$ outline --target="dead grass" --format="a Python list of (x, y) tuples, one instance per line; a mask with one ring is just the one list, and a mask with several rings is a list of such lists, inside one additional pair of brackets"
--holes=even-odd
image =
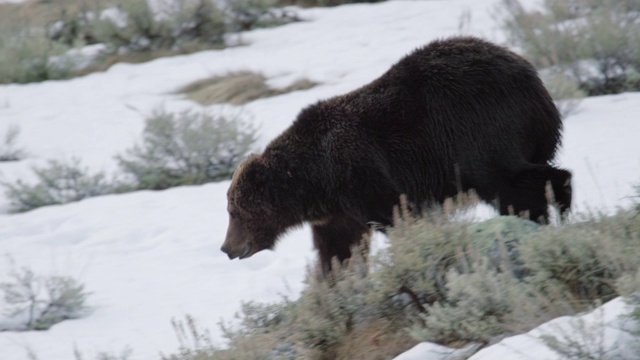
[(267, 78), (262, 74), (249, 71), (239, 71), (220, 76), (213, 77), (196, 81), (178, 90), (176, 92), (186, 94), (189, 99), (203, 105), (209, 105), (223, 103), (229, 103), (235, 105), (242, 105), (255, 100), (283, 94), (295, 91), (308, 89), (318, 85), (309, 79), (299, 79), (292, 84), (282, 89), (275, 89), (270, 87), (266, 84)]
[(0, 4), (0, 23), (15, 23), (24, 24), (34, 27), (42, 27), (47, 25), (53, 21), (60, 19), (62, 14), (69, 15), (78, 13), (81, 9), (93, 10), (102, 9), (111, 4), (109, 1), (89, 0), (66, 0), (44, 1), (33, 0), (22, 3), (6, 3)]
[(200, 45), (194, 44), (193, 46), (183, 49), (179, 52), (167, 49), (160, 49), (152, 51), (144, 52), (118, 53), (101, 55), (99, 60), (92, 64), (86, 67), (81, 69), (77, 72), (77, 76), (82, 76), (96, 72), (100, 72), (105, 71), (115, 64), (124, 63), (136, 64), (148, 62), (157, 59), (165, 57), (173, 56), (179, 53), (183, 55), (205, 50), (220, 49), (229, 47), (225, 45), (214, 46), (208, 45)]
[[(393, 358), (415, 346), (418, 342), (410, 337), (408, 333), (397, 326), (391, 325), (387, 320), (379, 319), (358, 326), (346, 335), (339, 345), (323, 350), (308, 348), (296, 341), (296, 334), (290, 327), (263, 334), (257, 334), (236, 338), (231, 348), (225, 351), (217, 351), (212, 357), (203, 357), (203, 360), (252, 359), (258, 359), (269, 358), (268, 354), (284, 344), (289, 344), (294, 351), (290, 352), (288, 356), (293, 356), (297, 360), (387, 360)], [(164, 360), (175, 360), (168, 358)], [(185, 360), (183, 357), (178, 360)], [(280, 353), (285, 358), (284, 353)]]
[[(342, 342), (334, 350), (335, 357), (331, 359), (342, 360), (385, 360), (393, 358), (415, 346), (418, 342), (409, 336), (408, 332), (402, 328), (382, 319), (377, 319), (365, 324), (361, 324), (348, 334)], [(325, 356), (320, 359), (329, 359)]]

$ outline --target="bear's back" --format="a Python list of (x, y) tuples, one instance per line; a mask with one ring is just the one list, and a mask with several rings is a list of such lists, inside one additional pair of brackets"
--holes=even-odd
[[(556, 108), (532, 65), (518, 55), (506, 49), (476, 38), (458, 37), (435, 41), (407, 55), (376, 80), (347, 94), (317, 104), (319, 113), (340, 110), (340, 117), (328, 120), (325, 128), (350, 127), (364, 134), (361, 138), (370, 139), (372, 147), (379, 150), (387, 160), (390, 171), (404, 190), (428, 198), (430, 193), (450, 193), (455, 186), (455, 167), (469, 178), (478, 178), (477, 173), (501, 171), (505, 169), (516, 172), (527, 163), (546, 163), (554, 157), (561, 135), (561, 120)], [(419, 183), (414, 179), (431, 179), (438, 184)]]
[(518, 149), (527, 159), (536, 162), (544, 162), (553, 158), (560, 139), (561, 121), (559, 114), (533, 66), (520, 56), (506, 49), (476, 38), (458, 37), (450, 39), (435, 41), (407, 55), (376, 80), (361, 88), (328, 102), (328, 107), (341, 107), (347, 110), (345, 118), (358, 123), (379, 139), (395, 142), (401, 139), (420, 138), (421, 142), (446, 142), (450, 148), (469, 148), (485, 142), (484, 149), (492, 148), (496, 151), (514, 150), (502, 141), (497, 142), (490, 137), (499, 136), (525, 146)]

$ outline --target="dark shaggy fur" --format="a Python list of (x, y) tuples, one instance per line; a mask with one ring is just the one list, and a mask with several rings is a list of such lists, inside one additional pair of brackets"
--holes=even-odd
[(269, 144), (263, 154), (250, 156), (237, 170), (228, 193), (229, 229), (222, 249), (232, 258), (245, 258), (263, 249), (272, 248), (276, 240), (286, 229), (308, 222), (312, 225), (315, 244), (326, 272), (330, 267), (331, 258), (346, 259), (351, 255), (350, 247), (359, 242), (371, 222), (387, 225), (392, 224), (392, 208), (398, 203), (400, 194), (406, 194), (410, 203), (420, 206), (439, 203), (461, 190), (475, 189), (480, 198), (495, 205), (502, 214), (528, 214), (534, 220), (545, 222), (548, 216), (545, 186), (550, 183), (560, 210), (564, 213), (569, 208), (571, 200), (571, 173), (550, 165), (559, 145), (562, 125), (558, 111), (530, 63), (506, 49), (476, 38), (458, 37), (433, 42), (402, 59), (377, 80), (348, 94), (322, 101), (303, 110), (291, 127)]

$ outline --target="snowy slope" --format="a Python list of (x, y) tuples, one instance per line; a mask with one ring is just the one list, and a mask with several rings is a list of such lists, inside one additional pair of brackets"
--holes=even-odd
[[(308, 228), (292, 231), (278, 246), (276, 252), (263, 252), (241, 262), (231, 262), (218, 250), (226, 230), (225, 193), (229, 183), (225, 183), (94, 198), (79, 203), (38, 209), (21, 215), (0, 214), (0, 257), (10, 253), (19, 265), (26, 265), (41, 273), (71, 275), (83, 281), (91, 292), (92, 311), (86, 318), (63, 322), (44, 332), (0, 332), (0, 360), (27, 360), (27, 348), (45, 360), (72, 359), (74, 343), (89, 358), (100, 351), (118, 352), (129, 345), (134, 350), (131, 359), (156, 359), (159, 352), (170, 353), (178, 346), (169, 320), (191, 314), (210, 330), (217, 340), (222, 341), (215, 323), (222, 318), (230, 321), (241, 300), (274, 301), (283, 295), (294, 297), (300, 292), (305, 267), (314, 257)], [(433, 39), (460, 33), (458, 25), (461, 14), (471, 13), (471, 20), (462, 31), (503, 43), (504, 37), (491, 15), (497, 1), (453, 0), (449, 1), (396, 1), (300, 11), (302, 16), (310, 21), (241, 34), (246, 46), (160, 59), (142, 65), (118, 64), (106, 72), (66, 81), (52, 81), (39, 84), (0, 86), (0, 134), (11, 124), (21, 125), (21, 143), (31, 156), (19, 163), (0, 163), (1, 176), (7, 180), (31, 177), (29, 167), (50, 158), (80, 157), (91, 169), (112, 171), (116, 167), (112, 156), (131, 146), (140, 136), (145, 116), (160, 105), (169, 111), (201, 108), (172, 92), (193, 80), (230, 71), (247, 69), (264, 72), (274, 85), (283, 86), (301, 76), (322, 83), (317, 88), (253, 102), (240, 110), (260, 126), (262, 145), (289, 125), (301, 108), (320, 99), (347, 92), (376, 78), (403, 55)], [(584, 100), (577, 113), (565, 120), (564, 146), (558, 159), (559, 165), (574, 171), (575, 200), (579, 207), (610, 210), (632, 194), (631, 185), (640, 180), (640, 121), (640, 93), (629, 93)], [(8, 264), (0, 260), (0, 282), (5, 280)], [(210, 110), (234, 111), (232, 106), (212, 106)], [(0, 197), (0, 209), (7, 209), (7, 200)]]
[[(453, 359), (486, 360), (506, 359), (511, 360), (562, 360), (567, 359), (544, 345), (541, 336), (552, 336), (565, 343), (569, 337), (574, 341), (573, 348), (586, 350), (582, 355), (576, 355), (570, 359), (638, 359), (640, 349), (636, 338), (629, 331), (637, 331), (637, 325), (621, 316), (628, 313), (630, 309), (622, 299), (618, 298), (588, 313), (573, 317), (561, 317), (548, 322), (534, 329), (527, 333), (507, 338), (494, 345), (481, 350), (469, 357), (469, 354), (476, 350), (472, 345), (462, 349), (455, 350), (429, 343), (421, 343), (393, 360), (449, 360)], [(599, 355), (603, 357), (594, 357)]]

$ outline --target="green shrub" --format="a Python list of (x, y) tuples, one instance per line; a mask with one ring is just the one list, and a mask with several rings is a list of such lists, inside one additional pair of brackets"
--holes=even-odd
[(293, 330), (295, 326), (297, 304), (284, 297), (281, 301), (276, 303), (262, 304), (254, 302), (242, 302), (240, 312), (234, 316), (240, 321), (235, 329), (220, 322), (219, 324), (229, 347), (228, 358), (255, 359), (273, 360), (278, 359), (297, 359), (303, 351), (295, 342)]
[(585, 216), (580, 222), (546, 227), (517, 217), (502, 216), (478, 223), (468, 222), (460, 213), (467, 201), (463, 198), (438, 209), (433, 209), (418, 216), (404, 203), (396, 213), (394, 227), (388, 229), (389, 245), (365, 261), (360, 255), (362, 249), (353, 249), (354, 257), (347, 265), (334, 264), (334, 272), (325, 278), (309, 269), (305, 288), (297, 300), (265, 305), (251, 303), (243, 305), (240, 330), (228, 331), (229, 349), (208, 359), (380, 359), (391, 358), (419, 341), (428, 341), (458, 346), (468, 343), (490, 343), (503, 336), (525, 332), (553, 318), (585, 311), (615, 296), (624, 295), (636, 300), (640, 264), (640, 215), (634, 208), (608, 217)]
[(616, 285), (620, 292), (625, 298), (626, 302), (630, 305), (632, 309), (628, 316), (628, 320), (637, 325), (629, 330), (632, 335), (636, 336), (639, 340), (636, 345), (636, 349), (640, 352), (640, 269), (634, 274), (626, 274), (618, 280)]
[(79, 159), (73, 159), (67, 162), (49, 159), (47, 167), (34, 167), (33, 169), (39, 181), (34, 185), (26, 183), (20, 180), (14, 183), (4, 182), (0, 183), (5, 187), (6, 195), (10, 201), (13, 211), (22, 212), (44, 206), (67, 203), (81, 200), (86, 198), (124, 191), (124, 186), (113, 181), (108, 181), (104, 173), (89, 174), (89, 170), (82, 167)]
[(126, 0), (118, 4), (120, 13), (116, 18), (122, 17), (127, 20), (115, 19), (111, 17), (105, 17), (89, 24), (94, 30), (96, 40), (107, 45), (108, 51), (112, 53), (123, 52), (146, 52), (162, 50), (169, 50), (177, 52), (183, 52), (197, 42), (203, 47), (219, 46), (224, 44), (225, 27), (222, 13), (211, 1), (201, 0), (183, 0), (170, 5), (160, 7), (159, 11), (154, 11), (146, 0)]
[(180, 320), (172, 319), (172, 325), (178, 339), (179, 344), (178, 353), (167, 356), (161, 353), (161, 360), (212, 360), (223, 359), (218, 355), (223, 352), (213, 345), (209, 331), (200, 329), (195, 320), (192, 316), (187, 315), (184, 320)]
[(640, 320), (638, 313), (640, 303), (637, 296), (638, 283), (636, 281), (635, 295), (628, 296), (625, 300), (632, 308), (631, 312), (620, 314), (614, 329), (624, 331), (617, 336), (611, 336), (611, 324), (603, 308), (599, 308), (587, 315), (592, 319), (586, 319), (581, 317), (568, 319), (565, 324), (558, 325), (549, 332), (540, 336), (541, 341), (549, 348), (559, 355), (564, 360), (632, 360), (637, 359), (640, 349)]
[(439, 300), (444, 298), (447, 271), (457, 264), (462, 251), (469, 241), (469, 235), (465, 225), (446, 222), (443, 218), (432, 221), (421, 221), (409, 217), (399, 219), (393, 229), (389, 229), (389, 240), (390, 246), (378, 255), (374, 276), (378, 277), (380, 286), (377, 293), (383, 298), (396, 299), (402, 307), (408, 306), (421, 312), (425, 311), (424, 304), (432, 304)]
[[(414, 322), (410, 332), (415, 339), (446, 344), (464, 342), (478, 342), (487, 343), (495, 337), (528, 329), (532, 323), (542, 323), (556, 314), (546, 309), (550, 300), (541, 296), (536, 289), (522, 281), (526, 276), (518, 247), (523, 238), (540, 230), (540, 225), (514, 217), (498, 217), (475, 224), (447, 224), (446, 226), (459, 227), (464, 233), (460, 237), (457, 253), (449, 264), (440, 264), (438, 289), (435, 301), (424, 304), (424, 311), (418, 315), (420, 321)], [(439, 233), (443, 230), (437, 227), (447, 223), (439, 223), (432, 231)]]
[(22, 212), (49, 205), (69, 203), (91, 197), (131, 191), (138, 189), (151, 189), (158, 190), (176, 186), (200, 184), (229, 179), (240, 161), (247, 156), (256, 140), (256, 133), (252, 125), (236, 117), (214, 116), (204, 112), (200, 113), (186, 112), (175, 114), (157, 110), (146, 122), (142, 143), (129, 149), (122, 155), (116, 157), (122, 171), (132, 179), (128, 184), (115, 179), (109, 180), (102, 171), (91, 175), (88, 169), (82, 167), (79, 158), (66, 162), (49, 159), (47, 167), (33, 167), (38, 181), (33, 185), (20, 180), (14, 182), (0, 182), (4, 187), (13, 211)]
[[(526, 286), (518, 281), (512, 274), (496, 272), (494, 268), (485, 265), (475, 264), (472, 272), (462, 273), (453, 269), (446, 275), (447, 298), (427, 306), (426, 312), (420, 315), (422, 321), (415, 324), (411, 330), (411, 335), (418, 340), (436, 342), (446, 344), (461, 342), (478, 342), (488, 343), (492, 338), (514, 331), (516, 327), (506, 319), (525, 315), (517, 305), (532, 301), (526, 296), (530, 291)], [(543, 310), (540, 306), (536, 306), (533, 313)]]
[(583, 307), (597, 301), (607, 301), (619, 295), (615, 285), (616, 280), (626, 274), (634, 274), (640, 266), (640, 247), (640, 219), (637, 212), (621, 212), (614, 216), (594, 218), (586, 221), (557, 228), (547, 227), (543, 231), (532, 234), (519, 247), (525, 267), (529, 273), (527, 281), (542, 290), (558, 286)]
[(278, 4), (282, 6), (289, 5), (295, 5), (303, 7), (328, 7), (341, 5), (345, 4), (360, 3), (372, 3), (381, 2), (385, 0), (277, 0)]
[(0, 83), (24, 83), (41, 81), (53, 79), (65, 79), (72, 75), (73, 63), (62, 55), (70, 48), (66, 46), (48, 39), (43, 28), (34, 28), (27, 19), (20, 17), (12, 17), (4, 15), (0, 24), (0, 73)]
[[(70, 0), (62, 2), (29, 2), (22, 4), (0, 4), (0, 61), (3, 65), (0, 69), (0, 83), (23, 83), (66, 78), (106, 69), (116, 62), (144, 62), (158, 57), (224, 47), (226, 34), (262, 27), (276, 26), (299, 20), (294, 10), (276, 9), (272, 0), (249, 0), (217, 2), (206, 0), (181, 0), (174, 2), (152, 2), (152, 7), (147, 0), (109, 0), (105, 2), (94, 0)], [(70, 50), (91, 44), (104, 43), (104, 49), (98, 57), (87, 59), (73, 55)]]
[(252, 301), (248, 302), (242, 302), (240, 312), (234, 316), (239, 320), (239, 325), (235, 329), (222, 323), (219, 324), (225, 338), (232, 344), (239, 339), (243, 337), (263, 333), (267, 333), (275, 331), (280, 325), (291, 321), (290, 315), (293, 311), (294, 303), (285, 298), (281, 302), (268, 304), (257, 303)]
[(626, 91), (636, 91), (640, 89), (640, 28), (637, 24), (640, 20), (640, 0), (580, 0), (568, 2), (561, 0), (544, 0), (543, 11), (533, 10), (527, 12), (518, 0), (503, 0), (504, 26), (512, 43), (522, 49), (527, 57), (539, 68), (548, 68), (571, 77), (578, 85), (579, 89), (590, 95), (610, 94)]
[(68, 319), (81, 317), (86, 309), (86, 301), (88, 294), (85, 290), (83, 285), (73, 278), (66, 276), (42, 276), (34, 274), (32, 270), (24, 267), (19, 269), (13, 269), (9, 274), (10, 281), (0, 283), (0, 289), (3, 293), (4, 301), (7, 305), (7, 314), (11, 317), (21, 316), (26, 319), (23, 330), (46, 330), (55, 324)]
[(292, 312), (288, 310), (283, 311), (287, 306), (286, 298), (282, 304), (261, 305), (252, 303), (243, 303), (241, 312), (235, 315), (241, 322), (238, 329), (232, 330), (227, 326), (220, 324), (223, 333), (229, 342), (228, 350), (214, 344), (208, 330), (201, 328), (192, 316), (186, 316), (184, 320), (172, 320), (172, 325), (178, 339), (179, 345), (178, 352), (170, 355), (161, 354), (161, 360), (280, 360), (297, 359), (299, 354), (286, 339), (287, 334), (279, 332), (282, 324), (280, 316), (284, 315), (288, 317)]
[(47, 36), (50, 40), (54, 41), (72, 48), (78, 46), (96, 44), (98, 41), (93, 27), (94, 23), (95, 13), (101, 13), (103, 9), (96, 4), (96, 6), (90, 7), (87, 3), (83, 3), (80, 8), (76, 9), (68, 8), (62, 8), (58, 17), (47, 24), (45, 28)]
[(554, 100), (559, 111), (562, 117), (565, 118), (574, 112), (578, 107), (585, 96), (585, 92), (581, 90), (576, 80), (572, 77), (564, 73), (556, 71), (546, 71), (541, 73), (541, 77), (549, 93)]
[(227, 22), (228, 30), (232, 32), (251, 30), (257, 28), (273, 27), (300, 20), (294, 11), (276, 8), (278, 0), (225, 0), (224, 5), (225, 17)]
[[(561, 356), (563, 360), (631, 360), (612, 355), (612, 349), (606, 347), (604, 339), (605, 335), (604, 323), (587, 324), (583, 319), (570, 319), (571, 325), (571, 329), (565, 332), (560, 336), (546, 334), (541, 336), (541, 340), (552, 350)], [(618, 343), (613, 346), (617, 347)]]
[(359, 255), (360, 251), (356, 248), (348, 266), (342, 267), (335, 261), (333, 265), (334, 270), (328, 278), (319, 275), (310, 269), (307, 272), (307, 287), (303, 292), (298, 303), (297, 319), (299, 328), (298, 339), (308, 348), (326, 352), (337, 345), (357, 326), (368, 319), (372, 318), (371, 313), (375, 312), (375, 304), (369, 304), (368, 299), (371, 287), (367, 273), (366, 264), (363, 257)]
[(425, 304), (432, 304), (444, 298), (446, 290), (446, 275), (451, 268), (456, 267), (463, 271), (467, 262), (465, 250), (471, 243), (471, 233), (468, 228), (470, 223), (466, 220), (455, 221), (460, 213), (473, 199), (465, 199), (463, 195), (456, 203), (448, 201), (443, 208), (427, 209), (422, 216), (417, 217), (404, 201), (394, 216), (394, 228), (388, 229), (389, 247), (381, 251), (375, 258), (374, 265), (378, 296), (382, 299), (392, 299), (394, 303), (402, 308), (408, 307), (414, 311), (425, 312)]
[(457, 216), (440, 211), (432, 210), (421, 218), (415, 218), (407, 211), (400, 212), (393, 228), (388, 230), (390, 246), (380, 252), (375, 261), (376, 297), (382, 308), (393, 308), (407, 318), (410, 325), (410, 333), (416, 340), (442, 343), (446, 344), (464, 342), (488, 342), (498, 335), (520, 331), (551, 318), (551, 312), (546, 309), (547, 300), (541, 298), (536, 289), (522, 282), (526, 275), (518, 248), (520, 242), (529, 235), (540, 231), (540, 226), (530, 221), (512, 217), (499, 217), (479, 223), (456, 220)]
[(179, 114), (169, 113), (163, 110), (157, 110), (146, 121), (142, 143), (127, 150), (124, 155), (116, 156), (123, 171), (134, 179), (136, 188), (160, 190), (175, 186), (199, 184), (229, 179), (240, 161), (247, 156), (256, 140), (256, 133), (253, 126), (237, 117), (215, 116), (205, 112), (197, 113), (187, 111)]
[(0, 143), (0, 162), (9, 161), (17, 161), (22, 159), (25, 155), (25, 151), (17, 146), (16, 143), (18, 136), (20, 132), (20, 128), (16, 125), (10, 125), (7, 129), (4, 136), (4, 143)]
[[(635, 211), (622, 211), (614, 216), (597, 218), (593, 217), (583, 222), (555, 227), (522, 227), (510, 235), (507, 226), (494, 234), (499, 246), (498, 250), (476, 237), (467, 237), (453, 261), (447, 265), (441, 263), (439, 272), (441, 285), (421, 286), (416, 282), (411, 289), (414, 298), (436, 300), (424, 304), (424, 309), (412, 327), (411, 333), (419, 340), (446, 343), (465, 341), (490, 342), (493, 337), (514, 332), (523, 332), (555, 317), (589, 309), (594, 304), (609, 300), (620, 295), (615, 283), (627, 274), (635, 274), (640, 266), (640, 219)], [(407, 250), (411, 245), (404, 245), (402, 261), (407, 262), (410, 255)], [(401, 237), (391, 241), (391, 248), (400, 241), (419, 241)], [(442, 228), (432, 228), (431, 232), (443, 233), (451, 223)], [(430, 269), (433, 263), (426, 259), (425, 266)], [(468, 228), (476, 228), (485, 223), (479, 223)], [(424, 291), (428, 291), (432, 298), (426, 297)], [(430, 238), (429, 243), (438, 243)]]
[(220, 324), (224, 336), (228, 342), (228, 348), (224, 350), (212, 344), (207, 332), (197, 328), (194, 320), (188, 318), (183, 322), (172, 322), (181, 345), (178, 353), (168, 356), (163, 356), (163, 360), (216, 360), (220, 359), (275, 360), (308, 359), (312, 360), (339, 359), (383, 359), (393, 357), (415, 345), (398, 325), (382, 319), (377, 304), (371, 302), (369, 298), (374, 288), (367, 274), (367, 267), (358, 249), (354, 249), (354, 256), (347, 267), (335, 264), (333, 273), (327, 278), (316, 272), (315, 267), (309, 267), (307, 273), (307, 286), (297, 301), (291, 301), (285, 298), (278, 303), (262, 304), (253, 302), (243, 303), (240, 312), (235, 315), (238, 321), (236, 326)]

